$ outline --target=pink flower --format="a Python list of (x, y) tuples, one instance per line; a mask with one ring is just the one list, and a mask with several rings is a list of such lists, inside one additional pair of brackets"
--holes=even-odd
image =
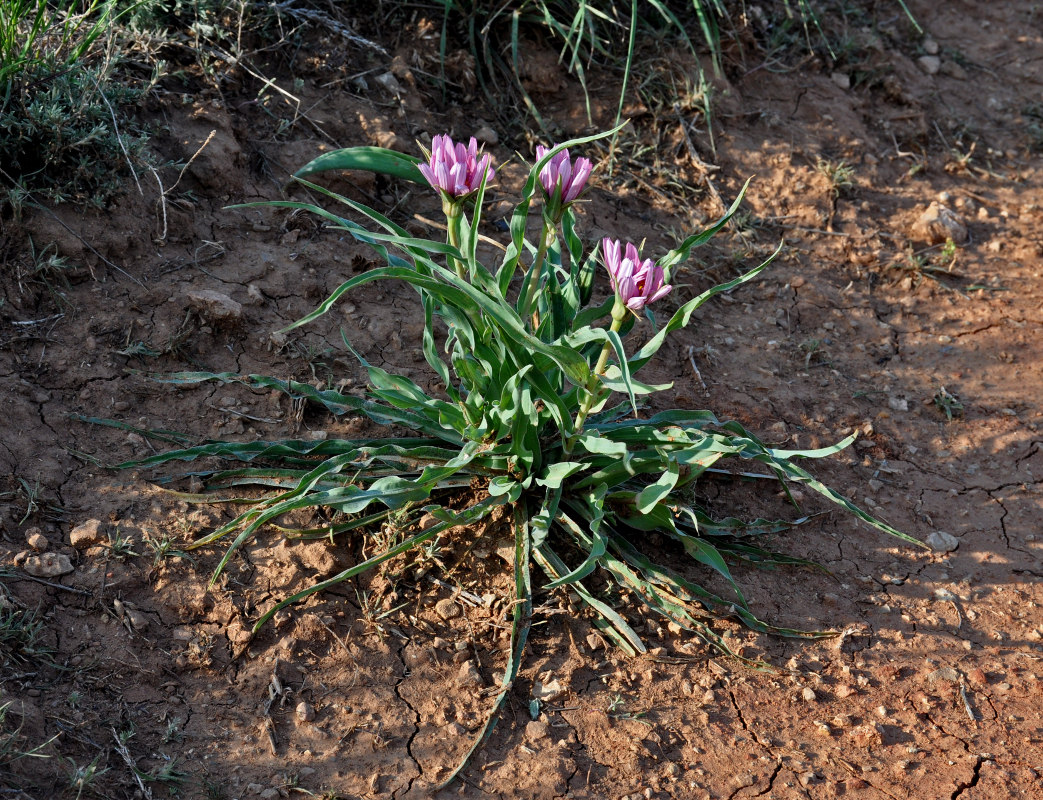
[(476, 139), (472, 136), (467, 147), (459, 143), (454, 143), (448, 134), (434, 137), (428, 163), (419, 165), (419, 170), (433, 187), (451, 197), (458, 198), (464, 197), (478, 190), (484, 177), (486, 181), (491, 181), (495, 176), (495, 172), (490, 163), (490, 155), (484, 154), (480, 159)]
[[(568, 149), (563, 149), (550, 159), (539, 174), (539, 180), (549, 200), (554, 201), (556, 191), (560, 191), (560, 205), (566, 205), (575, 201), (584, 190), (592, 169), (591, 160), (584, 158), (577, 158), (574, 164), (569, 156)], [(551, 149), (538, 145), (536, 149), (537, 160), (541, 160)]]
[(672, 290), (672, 286), (664, 284), (664, 270), (650, 259), (641, 260), (637, 247), (631, 243), (626, 243), (625, 254), (621, 254), (621, 242), (605, 237), (602, 242), (602, 252), (603, 260), (609, 272), (616, 296), (633, 312), (641, 311), (645, 306), (665, 296)]

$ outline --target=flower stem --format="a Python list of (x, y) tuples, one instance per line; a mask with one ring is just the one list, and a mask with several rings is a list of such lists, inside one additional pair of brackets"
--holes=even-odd
[[(580, 406), (575, 422), (573, 435), (568, 438), (564, 445), (564, 451), (566, 455), (570, 454), (582, 430), (588, 414), (597, 401), (597, 394), (595, 390), (607, 366), (608, 359), (613, 349), (611, 343), (606, 341), (603, 347), (598, 360), (584, 389), (584, 398)], [(627, 312), (626, 307), (618, 297), (612, 310), (612, 320), (609, 330), (617, 333)]]
[[(443, 196), (443, 211), (447, 220), (447, 243), (459, 250), (463, 218), (462, 204), (454, 199)], [(462, 260), (450, 256), (449, 260), (459, 278), (466, 280), (467, 276), (464, 263)]]
[[(555, 226), (545, 218), (544, 220), (540, 241), (529, 275), (527, 283), (523, 290), (522, 303), (519, 309), (519, 315), (524, 319), (529, 315), (548, 250), (555, 237)], [(537, 327), (538, 323), (534, 321), (533, 328)]]

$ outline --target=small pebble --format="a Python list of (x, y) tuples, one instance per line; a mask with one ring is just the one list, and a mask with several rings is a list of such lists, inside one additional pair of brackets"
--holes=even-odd
[(297, 719), (301, 722), (311, 722), (315, 719), (316, 715), (315, 709), (310, 703), (301, 701), (296, 707), (296, 713)]

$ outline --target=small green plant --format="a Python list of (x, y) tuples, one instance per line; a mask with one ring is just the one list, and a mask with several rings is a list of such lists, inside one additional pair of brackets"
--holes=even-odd
[(962, 417), (964, 412), (964, 406), (962, 402), (956, 394), (952, 393), (943, 386), (935, 393), (933, 400), (935, 406), (945, 414), (947, 421), (951, 422), (956, 417)]
[(52, 651), (40, 641), (44, 628), (44, 619), (38, 609), (31, 610), (19, 608), (5, 598), (5, 603), (0, 606), (0, 656), (6, 661), (28, 664), (35, 660), (48, 660)]
[(69, 288), (69, 281), (65, 274), (71, 266), (67, 259), (58, 255), (56, 244), (50, 243), (38, 251), (32, 237), (28, 237), (28, 259), (15, 261), (15, 276), (20, 292), (24, 294), (43, 286), (58, 306), (66, 305), (65, 293), (61, 290)]
[[(692, 251), (725, 226), (739, 208), (742, 194), (713, 226), (686, 238), (657, 260), (642, 256), (638, 246), (607, 237), (591, 248), (580, 239), (574, 207), (593, 171), (590, 160), (570, 157), (568, 149), (612, 135), (611, 131), (549, 148), (538, 147), (497, 266), (492, 270), (479, 259), (478, 233), (487, 183), (495, 176), (489, 157), (446, 136), (436, 137), (426, 161), (379, 148), (352, 148), (324, 155), (298, 172), (304, 184), (369, 221), (369, 228), (314, 204), (286, 200), (266, 205), (313, 212), (377, 252), (386, 264), (352, 278), (288, 331), (318, 319), (349, 292), (372, 281), (403, 280), (416, 291), (425, 323), (420, 350), (440, 384), (437, 393), (367, 362), (344, 341), (370, 377), (365, 397), (259, 375), (181, 373), (163, 378), (176, 384), (235, 383), (315, 401), (335, 414), (361, 414), (380, 424), (410, 429), (412, 435), (358, 440), (215, 442), (164, 453), (122, 466), (138, 468), (213, 457), (270, 466), (194, 472), (209, 490), (252, 485), (276, 490), (190, 546), (198, 547), (234, 536), (212, 578), (216, 580), (235, 553), (263, 527), (291, 512), (319, 509), (327, 521), (320, 528), (281, 530), (291, 537), (321, 539), (367, 531), (364, 561), (276, 603), (258, 619), (256, 630), (282, 608), (496, 514), (511, 522), (514, 552), (510, 645), (500, 689), (474, 747), (486, 738), (518, 674), (533, 616), (531, 567), (542, 570), (548, 590), (563, 588), (585, 605), (602, 634), (629, 655), (646, 651), (644, 641), (620, 609), (627, 597), (724, 652), (731, 652), (712, 626), (713, 617), (732, 616), (755, 630), (793, 636), (829, 635), (781, 628), (755, 617), (731, 571), (734, 564), (777, 565), (807, 563), (768, 549), (763, 536), (783, 532), (804, 521), (716, 519), (698, 506), (698, 483), (722, 471), (717, 463), (731, 458), (761, 465), (763, 478), (805, 486), (882, 531), (911, 542), (910, 538), (858, 508), (797, 465), (798, 460), (828, 457), (851, 444), (853, 435), (830, 447), (808, 450), (774, 450), (737, 422), (719, 420), (711, 411), (669, 410), (647, 414), (647, 399), (669, 386), (645, 383), (637, 376), (673, 332), (688, 325), (699, 306), (758, 277), (767, 262), (684, 301), (664, 322), (652, 310), (674, 291), (670, 276)], [(366, 169), (434, 188), (441, 198), (448, 234), (445, 242), (416, 238), (378, 211), (303, 180), (303, 176), (331, 169)], [(682, 566), (685, 557), (722, 578), (729, 591), (712, 592)], [(381, 618), (364, 593), (359, 604), (376, 625)], [(603, 268), (610, 291), (595, 301), (597, 278)], [(648, 547), (652, 532), (662, 535), (665, 551)], [(535, 242), (525, 238), (538, 211)]]
[(833, 196), (837, 197), (854, 186), (854, 168), (844, 161), (833, 161), (819, 157), (816, 162), (815, 169), (829, 181)]
[(75, 791), (76, 800), (82, 797), (85, 792), (90, 793), (94, 791), (94, 781), (107, 772), (108, 768), (98, 769), (104, 753), (99, 753), (90, 763), (83, 765), (78, 765), (74, 759), (67, 757), (66, 761), (69, 767), (68, 782), (69, 788)]
[(182, 728), (184, 720), (178, 717), (169, 720), (162, 738), (163, 744), (168, 744), (181, 741), (184, 737)]
[(183, 558), (187, 557), (185, 551), (175, 546), (175, 542), (166, 534), (158, 537), (145, 532), (143, 539), (144, 542), (152, 553), (153, 558), (152, 567), (154, 568), (158, 567), (170, 557), (179, 557)]
[(117, 528), (115, 534), (109, 532), (108, 537), (107, 547), (111, 556), (119, 561), (123, 561), (129, 558), (141, 555), (134, 550), (134, 543), (131, 537), (123, 535)]

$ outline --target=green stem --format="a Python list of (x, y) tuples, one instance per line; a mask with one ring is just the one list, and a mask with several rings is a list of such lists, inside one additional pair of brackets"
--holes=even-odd
[[(462, 204), (454, 199), (444, 195), (443, 200), (443, 211), (447, 220), (447, 244), (460, 249), (461, 231), (463, 217)], [(450, 256), (449, 260), (459, 278), (466, 281), (467, 277), (463, 261)]]
[(529, 316), (530, 311), (548, 250), (555, 237), (555, 226), (545, 218), (537, 252), (530, 270), (527, 283), (524, 289), (522, 297), (522, 303), (519, 309), (519, 315), (524, 319)]
[[(613, 349), (611, 343), (606, 341), (603, 347), (598, 360), (584, 389), (584, 398), (578, 411), (574, 426), (574, 433), (566, 441), (564, 445), (564, 451), (566, 455), (570, 454), (582, 430), (587, 417), (597, 400), (596, 388), (607, 366), (608, 359)], [(612, 321), (609, 330), (613, 332), (618, 332), (626, 315), (627, 309), (618, 296), (611, 313)]]

